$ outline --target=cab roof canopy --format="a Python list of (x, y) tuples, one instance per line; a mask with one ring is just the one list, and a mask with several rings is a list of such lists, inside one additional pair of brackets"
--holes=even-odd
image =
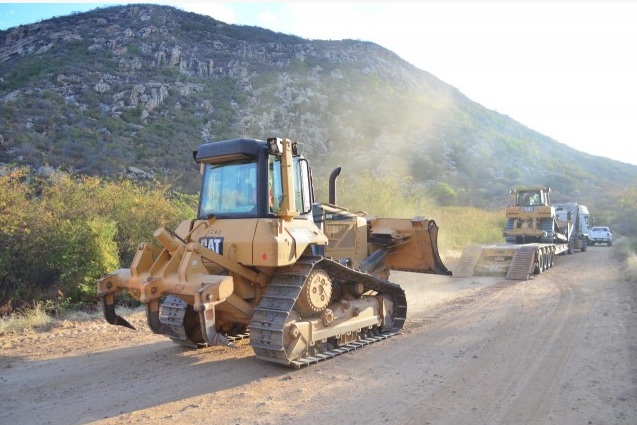
[(198, 150), (193, 151), (193, 157), (197, 163), (205, 162), (206, 163), (217, 163), (231, 160), (244, 159), (258, 157), (260, 151), (267, 150), (267, 143), (262, 140), (243, 138), (206, 143), (199, 146)]

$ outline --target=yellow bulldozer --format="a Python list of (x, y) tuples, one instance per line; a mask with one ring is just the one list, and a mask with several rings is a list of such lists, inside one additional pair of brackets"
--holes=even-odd
[(528, 189), (513, 189), (510, 193), (510, 204), (506, 209), (507, 224), (504, 234), (507, 243), (520, 244), (537, 242), (542, 243), (567, 243), (569, 238), (568, 222), (560, 222), (556, 213), (556, 209), (550, 202), (550, 187), (538, 187)]
[(306, 158), (298, 153), (297, 144), (288, 139), (270, 138), (265, 141), (253, 139), (234, 139), (203, 144), (193, 154), (203, 176), (197, 218), (182, 222), (174, 231), (161, 226), (153, 235), (156, 242), (140, 244), (130, 267), (114, 271), (97, 281), (97, 291), (102, 300), (106, 320), (112, 324), (135, 328), (115, 311), (117, 293), (124, 290), (145, 305), (148, 325), (153, 332), (165, 335), (177, 343), (193, 347), (230, 344), (242, 338), (248, 338), (257, 358), (292, 367), (299, 367), (330, 358), (394, 335), (402, 328), (406, 318), (407, 304), (404, 289), (388, 280), (390, 270), (452, 275), (440, 258), (437, 243), (438, 228), (434, 221), (418, 217), (410, 219), (374, 218), (336, 206), (335, 181), (341, 169), (334, 170), (330, 178), (330, 203), (315, 203), (311, 169)]

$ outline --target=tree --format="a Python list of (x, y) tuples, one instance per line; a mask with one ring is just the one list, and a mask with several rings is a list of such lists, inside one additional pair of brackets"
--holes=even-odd
[(444, 182), (437, 182), (431, 190), (431, 194), (437, 201), (440, 205), (445, 206), (454, 205), (457, 195), (456, 191), (448, 184)]

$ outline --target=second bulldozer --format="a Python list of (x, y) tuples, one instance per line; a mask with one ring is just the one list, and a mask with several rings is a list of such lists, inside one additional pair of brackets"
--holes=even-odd
[(506, 243), (489, 245), (471, 246), (465, 249), (454, 271), (454, 277), (468, 277), (476, 275), (501, 275), (513, 280), (528, 280), (532, 274), (537, 274), (554, 265), (556, 256), (564, 253), (572, 254), (576, 248), (586, 252), (588, 244), (588, 227), (589, 213), (585, 206), (572, 203), (553, 205), (550, 200), (550, 187), (538, 187), (526, 189), (511, 189), (510, 203), (505, 212), (507, 220), (506, 227), (503, 233)]
[(440, 259), (437, 244), (438, 228), (434, 221), (418, 217), (407, 219), (372, 218), (335, 205), (334, 181), (340, 169), (335, 170), (330, 179), (330, 203), (314, 203), (312, 175), (308, 161), (297, 152), (296, 144), (287, 139), (273, 138), (266, 140), (236, 139), (204, 144), (193, 154), (203, 176), (197, 217), (183, 222), (173, 231), (161, 226), (154, 234), (155, 243), (141, 243), (129, 268), (117, 270), (97, 281), (98, 294), (103, 300), (105, 318), (110, 324), (133, 327), (115, 312), (116, 294), (124, 290), (146, 305), (147, 324), (153, 332), (165, 335), (177, 343), (194, 347), (225, 344), (248, 337), (257, 358), (293, 367), (298, 367), (329, 358), (393, 335), (401, 329), (406, 319), (407, 303), (404, 289), (388, 280), (390, 270), (451, 275)]
[(566, 222), (562, 228), (557, 220), (556, 209), (551, 205), (550, 196), (550, 188), (539, 187), (531, 189), (521, 190), (513, 189), (510, 194), (511, 199), (510, 204), (506, 209), (507, 224), (504, 234), (507, 243), (520, 244), (535, 242), (548, 243), (562, 243), (568, 240)]

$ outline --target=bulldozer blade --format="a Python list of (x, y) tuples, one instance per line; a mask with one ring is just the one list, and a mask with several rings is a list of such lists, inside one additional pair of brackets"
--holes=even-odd
[(115, 313), (115, 307), (113, 303), (108, 303), (104, 300), (103, 305), (104, 303), (104, 315), (107, 322), (112, 325), (117, 325), (126, 327), (135, 330), (136, 328), (130, 324), (127, 320), (120, 316)]

